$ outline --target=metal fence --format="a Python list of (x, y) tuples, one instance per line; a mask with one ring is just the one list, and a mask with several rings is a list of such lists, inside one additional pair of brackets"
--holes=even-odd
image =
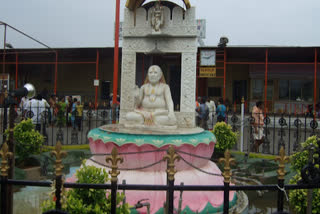
[[(91, 129), (99, 127), (106, 124), (111, 124), (113, 119), (113, 109), (105, 106), (101, 106), (96, 109), (85, 106), (81, 109), (81, 113), (76, 112), (72, 113), (65, 110), (61, 112), (53, 108), (31, 107), (25, 108), (15, 108), (15, 112), (14, 119), (15, 123), (18, 123), (24, 119), (32, 119), (35, 129), (39, 131), (45, 138), (45, 143), (43, 145), (54, 146), (56, 141), (60, 141), (64, 145), (75, 145), (88, 144), (87, 134)], [(1, 134), (0, 141), (2, 144), (4, 137), (4, 133), (9, 125), (8, 109), (2, 108), (0, 111), (0, 132)], [(119, 115), (119, 108), (115, 108), (115, 122), (118, 123)]]
[[(75, 113), (63, 111), (58, 113), (56, 109), (51, 108), (33, 107), (21, 108), (15, 107), (14, 122), (19, 123), (22, 119), (31, 118), (36, 128), (41, 134), (45, 136), (45, 145), (54, 146), (56, 141), (60, 141), (64, 145), (79, 145), (88, 143), (87, 135), (90, 130), (106, 124), (112, 124), (113, 110), (106, 105), (99, 106), (96, 110), (88, 105), (84, 105), (79, 114), (77, 110)], [(282, 114), (268, 113), (262, 115), (263, 121), (264, 140), (259, 149), (259, 153), (270, 154), (279, 154), (280, 146), (284, 147), (288, 155), (293, 154), (306, 139), (311, 136), (320, 134), (320, 128), (318, 124), (320, 118), (308, 113), (302, 114)], [(246, 152), (253, 151), (254, 139), (253, 135), (255, 131), (254, 128), (255, 121), (251, 113), (241, 114), (241, 111), (228, 111), (226, 114), (225, 122), (230, 125), (234, 131), (238, 132), (239, 139), (234, 149)], [(2, 143), (4, 138), (3, 134), (9, 123), (9, 119), (8, 114), (9, 110), (5, 108), (0, 108), (0, 142)], [(213, 113), (213, 117), (209, 121), (209, 127), (213, 127), (217, 122), (217, 115)], [(118, 122), (119, 116), (119, 108), (115, 108), (115, 122)]]
[[(259, 149), (260, 153), (277, 155), (279, 152), (281, 147), (284, 147), (288, 155), (292, 154), (298, 150), (302, 142), (306, 141), (307, 138), (314, 135), (319, 135), (320, 131), (318, 124), (319, 118), (313, 116), (307, 113), (305, 114), (278, 114), (272, 113), (262, 114), (263, 121), (255, 121), (255, 117), (253, 117), (251, 113), (244, 114), (242, 118), (240, 113), (228, 111), (225, 122), (232, 126), (233, 131), (239, 132), (239, 140), (234, 149), (243, 151), (244, 152), (248, 152), (253, 151), (255, 127), (255, 124), (263, 123), (260, 126), (263, 130), (264, 137), (263, 142)], [(213, 122), (213, 126), (215, 125), (216, 121), (214, 118)]]
[[(226, 151), (224, 158), (220, 158), (219, 161), (224, 164), (223, 174), (219, 175), (224, 177), (224, 185), (174, 185), (174, 177), (176, 172), (175, 167), (175, 162), (181, 158), (180, 151), (172, 146), (168, 149), (167, 154), (162, 159), (167, 162), (167, 185), (144, 185), (118, 184), (118, 175), (121, 170), (118, 166), (122, 159), (121, 154), (120, 155), (115, 147), (111, 154), (107, 154), (106, 163), (111, 170), (111, 184), (93, 184), (67, 183), (63, 182), (62, 167), (62, 159), (67, 153), (61, 150), (61, 143), (58, 142), (52, 154), (56, 155), (55, 167), (56, 171), (54, 184), (49, 181), (33, 181), (8, 179), (8, 160), (12, 158), (12, 154), (8, 150), (7, 144), (3, 144), (2, 149), (0, 154), (2, 159), (1, 166), (1, 214), (8, 214), (8, 202), (10, 199), (10, 195), (8, 195), (8, 187), (15, 185), (49, 187), (53, 185), (55, 189), (54, 195), (56, 199), (55, 206), (55, 210), (46, 213), (67, 213), (62, 210), (61, 198), (63, 187), (68, 188), (83, 188), (111, 190), (111, 213), (116, 214), (116, 199), (117, 191), (134, 190), (141, 191), (145, 190), (150, 191), (165, 191), (167, 195), (167, 200), (165, 204), (165, 212), (169, 214), (180, 213), (178, 208), (174, 206), (174, 191), (223, 191), (224, 198), (223, 207), (223, 213), (226, 214), (230, 212), (229, 203), (229, 191), (245, 191), (268, 190), (277, 192), (277, 213), (290, 213), (284, 210), (284, 199), (287, 194), (286, 190), (303, 189), (309, 189), (320, 188), (320, 184), (318, 180), (320, 173), (314, 166), (319, 163), (319, 157), (313, 165), (308, 165), (309, 171), (303, 170), (301, 173), (303, 179), (295, 185), (284, 185), (285, 168), (285, 164), (289, 159), (285, 154), (284, 148), (282, 146), (279, 156), (274, 159), (279, 162), (278, 173), (278, 180), (277, 184), (265, 185), (230, 185), (230, 181), (232, 177), (230, 166), (234, 161), (231, 157), (229, 151)], [(317, 170), (314, 177), (309, 177), (311, 170)], [(319, 148), (316, 153), (320, 153)], [(308, 202), (312, 204), (312, 199)]]

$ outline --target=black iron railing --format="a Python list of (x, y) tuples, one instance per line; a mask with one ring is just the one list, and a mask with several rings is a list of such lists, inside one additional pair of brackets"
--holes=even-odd
[[(314, 178), (318, 178), (320, 173), (316, 171), (317, 175), (310, 177), (308, 172), (303, 172), (305, 179), (295, 185), (284, 185), (285, 163), (289, 161), (282, 146), (280, 151), (280, 155), (274, 159), (279, 162), (278, 175), (278, 183), (267, 185), (244, 185), (242, 186), (230, 185), (230, 180), (232, 177), (230, 166), (234, 161), (231, 157), (229, 151), (226, 151), (224, 155), (220, 160), (224, 165), (224, 169), (222, 174), (224, 178), (224, 185), (182, 185), (174, 185), (175, 167), (175, 161), (180, 158), (179, 151), (170, 146), (164, 158), (167, 162), (167, 175), (168, 179), (166, 185), (144, 185), (120, 184), (117, 177), (121, 170), (118, 168), (118, 164), (122, 162), (122, 159), (118, 153), (116, 148), (113, 149), (111, 154), (103, 154), (107, 156), (106, 161), (111, 163), (109, 172), (111, 176), (111, 184), (94, 184), (66, 183), (62, 182), (62, 158), (67, 154), (61, 148), (61, 143), (57, 142), (55, 151), (52, 152), (56, 157), (55, 165), (56, 173), (54, 185), (55, 189), (55, 195), (56, 199), (55, 210), (49, 213), (61, 213), (61, 195), (62, 187), (69, 188), (79, 188), (102, 189), (111, 190), (111, 214), (116, 213), (116, 195), (117, 191), (133, 190), (144, 191), (142, 190), (153, 191), (165, 191), (167, 194), (166, 213), (177, 213), (173, 205), (175, 191), (224, 191), (223, 214), (229, 213), (229, 191), (252, 191), (261, 190), (278, 191), (278, 196), (274, 199), (278, 201), (277, 206), (277, 212), (280, 213), (284, 211), (284, 199), (287, 194), (285, 191), (297, 189), (309, 189), (320, 188), (320, 182), (313, 182)], [(13, 185), (48, 187), (52, 186), (52, 182), (46, 181), (32, 181), (8, 179), (8, 159), (12, 158), (7, 145), (3, 143), (1, 154), (1, 213), (8, 214), (8, 186)], [(315, 169), (314, 164), (309, 166), (308, 171), (312, 170), (311, 168)], [(317, 159), (317, 163), (320, 161)]]

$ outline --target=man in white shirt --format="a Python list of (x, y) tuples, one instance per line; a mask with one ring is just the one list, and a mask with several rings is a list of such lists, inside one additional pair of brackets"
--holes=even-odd
[(214, 129), (213, 128), (213, 120), (216, 110), (216, 106), (214, 101), (208, 97), (206, 101), (206, 105), (208, 106), (209, 110), (209, 119), (207, 121), (209, 131), (210, 130)]
[(39, 93), (36, 98), (30, 100), (29, 103), (30, 108), (31, 106), (31, 111), (33, 114), (32, 120), (35, 125), (35, 129), (39, 131), (40, 133), (41, 129), (41, 123), (42, 121), (41, 114), (45, 111), (47, 110), (45, 109), (50, 107), (46, 100), (42, 99), (42, 97)]

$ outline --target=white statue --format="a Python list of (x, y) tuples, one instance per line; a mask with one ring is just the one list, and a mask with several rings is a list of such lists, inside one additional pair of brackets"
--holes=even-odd
[(127, 113), (126, 118), (127, 123), (124, 125), (131, 126), (137, 126), (150, 127), (154, 126), (159, 127), (176, 127), (176, 118), (174, 112), (174, 107), (169, 86), (165, 82), (164, 76), (162, 71), (160, 67), (156, 65), (152, 65), (148, 70), (148, 74), (146, 79), (144, 83), (140, 89), (136, 86), (135, 97), (135, 101), (136, 107), (134, 111)]
[(163, 26), (164, 22), (164, 18), (163, 9), (158, 1), (155, 5), (154, 9), (152, 10), (151, 17), (151, 25), (155, 31), (155, 32), (159, 32), (161, 27)]

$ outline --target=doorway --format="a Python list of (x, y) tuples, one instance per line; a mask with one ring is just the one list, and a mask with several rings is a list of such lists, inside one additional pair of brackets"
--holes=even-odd
[(234, 80), (233, 83), (233, 104), (234, 102), (239, 103), (241, 103), (241, 100), (243, 96), (246, 101), (247, 99), (247, 80)]

